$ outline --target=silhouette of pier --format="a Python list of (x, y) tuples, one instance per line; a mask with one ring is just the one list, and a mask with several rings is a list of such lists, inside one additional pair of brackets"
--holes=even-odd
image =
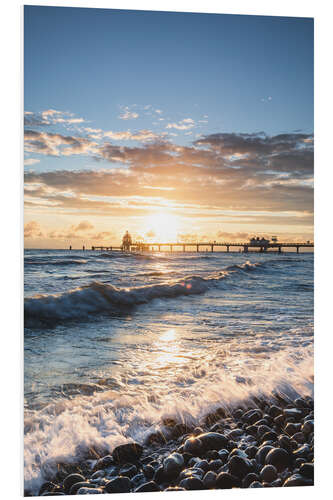
[(280, 253), (285, 249), (295, 249), (298, 254), (302, 248), (314, 248), (314, 243), (309, 241), (307, 242), (271, 242), (265, 241), (263, 244), (261, 241), (249, 242), (213, 242), (133, 242), (126, 250), (122, 247), (116, 246), (92, 246), (92, 250), (111, 251), (115, 250), (120, 251), (141, 251), (152, 252), (156, 251), (161, 252), (172, 252), (176, 249), (176, 251), (189, 252), (198, 252), (207, 251), (214, 252), (214, 248), (220, 251), (224, 249), (228, 253), (232, 249), (237, 249), (247, 254), (250, 251), (266, 252), (269, 250), (274, 250)]

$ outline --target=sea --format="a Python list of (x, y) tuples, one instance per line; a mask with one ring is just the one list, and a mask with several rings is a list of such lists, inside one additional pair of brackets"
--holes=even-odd
[(313, 395), (313, 253), (274, 252), (258, 253), (214, 252), (134, 253), (68, 250), (26, 250), (24, 256), (25, 329), (24, 338), (24, 488), (36, 494), (41, 484), (54, 475), (58, 463), (77, 462), (91, 449), (105, 453), (116, 445), (133, 440), (144, 443), (149, 435), (161, 429), (166, 418), (195, 423), (210, 411), (221, 406), (228, 408), (257, 395), (268, 397), (277, 392), (289, 395)]

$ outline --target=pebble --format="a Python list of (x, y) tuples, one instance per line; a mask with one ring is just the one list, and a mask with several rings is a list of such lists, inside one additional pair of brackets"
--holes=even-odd
[(151, 482), (147, 482), (137, 487), (134, 491), (137, 492), (150, 492), (161, 491), (161, 488), (153, 481), (149, 481)]
[(250, 472), (252, 472), (253, 468), (251, 462), (247, 459), (237, 455), (234, 455), (229, 459), (228, 464), (229, 472), (234, 476), (238, 477), (242, 479)]
[(135, 476), (137, 472), (137, 468), (135, 465), (127, 464), (127, 465), (121, 468), (119, 472), (119, 475), (122, 476), (126, 476), (130, 478), (134, 477)]
[(130, 478), (126, 477), (119, 476), (114, 479), (108, 482), (105, 486), (105, 491), (108, 493), (123, 493), (130, 492), (132, 488), (132, 484)]
[(290, 466), (291, 462), (291, 458), (288, 452), (282, 448), (273, 448), (273, 449), (269, 451), (265, 459), (265, 464), (272, 465), (274, 465), (278, 471), (279, 472), (283, 471), (285, 469)]
[(239, 483), (236, 478), (232, 475), (226, 472), (222, 472), (217, 476), (216, 481), (216, 487), (220, 489), (230, 489), (233, 487), (237, 486)]
[(143, 452), (143, 448), (140, 444), (136, 443), (128, 443), (123, 445), (118, 446), (113, 450), (112, 457), (115, 463), (121, 464), (134, 461), (135, 462), (140, 458)]
[(173, 453), (164, 460), (164, 465), (163, 463), (164, 471), (165, 475), (169, 477), (177, 477), (184, 466), (184, 460), (182, 455), (178, 453)]
[(217, 474), (213, 471), (208, 471), (203, 478), (203, 484), (205, 488), (210, 489), (215, 487), (216, 485)]
[(262, 418), (262, 413), (260, 409), (252, 409), (254, 410), (250, 410), (243, 415), (243, 420), (251, 425), (252, 424), (253, 424), (257, 421)]
[(180, 487), (185, 489), (186, 490), (199, 490), (204, 489), (204, 485), (202, 480), (197, 477), (193, 476), (191, 477), (189, 477), (182, 480), (179, 485)]
[(113, 463), (113, 458), (109, 455), (99, 459), (97, 462), (94, 467), (94, 470), (97, 470), (104, 469), (112, 465)]
[(243, 478), (242, 483), (242, 488), (248, 488), (252, 482), (260, 480), (259, 479), (259, 476), (255, 473), (254, 472), (250, 472)]
[(293, 474), (292, 476), (287, 479), (286, 480), (283, 485), (284, 487), (301, 486), (308, 486), (313, 484), (313, 480), (306, 478), (300, 474)]
[(77, 493), (78, 490), (82, 487), (92, 488), (91, 487), (91, 483), (86, 481), (81, 481), (83, 482), (79, 482), (72, 485), (69, 491), (69, 495), (73, 495)]
[(263, 486), (259, 481), (255, 481), (251, 483), (249, 487), (250, 488), (262, 488)]
[(82, 475), (78, 474), (70, 474), (65, 478), (63, 482), (63, 487), (68, 494), (72, 486), (76, 483), (85, 482), (85, 478)]
[(267, 482), (270, 483), (275, 480), (277, 479), (277, 470), (275, 466), (271, 465), (265, 465), (262, 469), (260, 473), (260, 478), (263, 482)]
[(265, 460), (266, 457), (269, 452), (274, 449), (273, 446), (269, 445), (265, 446), (263, 446), (259, 448), (255, 456), (255, 460), (260, 464), (264, 464)]
[(100, 488), (96, 488), (82, 487), (77, 491), (77, 495), (95, 494), (102, 494), (103, 492), (104, 491)]
[(299, 470), (301, 475), (309, 479), (314, 479), (314, 464), (312, 463), (303, 463), (300, 467), (300, 469)]

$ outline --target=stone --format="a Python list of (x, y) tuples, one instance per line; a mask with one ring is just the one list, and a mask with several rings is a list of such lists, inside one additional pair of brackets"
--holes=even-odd
[(69, 495), (75, 495), (80, 488), (83, 487), (91, 488), (92, 486), (92, 484), (91, 483), (87, 481), (82, 481), (84, 482), (79, 482), (72, 485), (69, 491)]
[(265, 464), (270, 465), (274, 465), (279, 473), (291, 465), (291, 458), (289, 454), (285, 449), (281, 448), (272, 448), (274, 449), (270, 450), (266, 456), (265, 460)]
[(137, 461), (141, 456), (143, 452), (143, 448), (140, 444), (132, 442), (134, 443), (129, 443), (118, 446), (113, 450), (112, 457), (115, 463), (122, 464), (128, 462), (132, 463)]
[(144, 465), (142, 470), (145, 475), (145, 477), (149, 480), (153, 478), (155, 471), (155, 470), (151, 465), (147, 464), (148, 465)]
[(197, 477), (193, 476), (192, 477), (188, 477), (182, 480), (179, 485), (180, 487), (185, 489), (186, 490), (200, 490), (204, 489), (203, 481)]
[(246, 412), (242, 417), (243, 420), (249, 424), (253, 424), (261, 418), (262, 418), (262, 411), (259, 409), (254, 409)]
[(76, 474), (71, 474), (66, 477), (63, 482), (63, 486), (67, 494), (70, 490), (72, 486), (76, 483), (81, 483), (86, 481), (84, 477), (80, 474), (78, 474), (74, 473)]
[(99, 459), (95, 465), (94, 468), (95, 471), (102, 469), (105, 469), (110, 466), (114, 464), (112, 456), (108, 455), (104, 457)]
[(252, 472), (250, 472), (243, 478), (241, 486), (243, 487), (241, 488), (248, 488), (252, 482), (253, 483), (255, 481), (259, 481), (259, 477), (256, 473)]
[[(206, 460), (201, 460), (197, 462), (196, 462), (193, 467), (196, 468), (198, 468), (206, 472), (210, 469), (212, 462), (208, 463), (208, 461)], [(221, 465), (223, 465), (221, 460)]]
[(266, 425), (259, 425), (257, 428), (257, 434), (259, 438), (262, 438), (266, 433), (271, 431), (271, 428)]
[(308, 420), (304, 422), (301, 428), (301, 431), (306, 435), (307, 435), (314, 431), (314, 421), (312, 420)]
[(100, 488), (96, 488), (82, 487), (77, 491), (77, 495), (95, 494), (102, 494), (103, 492), (104, 491)]
[(168, 492), (169, 491), (185, 491), (185, 488), (179, 487), (180, 486), (176, 486), (174, 487), (167, 487), (167, 488), (162, 491), (164, 491)]
[(300, 474), (293, 474), (292, 476), (287, 479), (286, 480), (283, 485), (284, 487), (301, 486), (308, 486), (313, 485), (313, 480), (311, 479), (306, 478)]
[(264, 464), (266, 456), (270, 451), (274, 449), (273, 446), (269, 445), (267, 445), (259, 448), (255, 456), (255, 460), (260, 464)]
[(178, 453), (174, 453), (170, 455), (165, 459), (163, 464), (165, 475), (169, 477), (177, 477), (181, 471), (184, 467), (184, 460), (182, 455)]
[(302, 411), (296, 408), (287, 408), (283, 410), (283, 413), (286, 418), (288, 417), (292, 417), (296, 419), (296, 421), (302, 417)]
[(293, 456), (296, 458), (307, 458), (310, 452), (310, 446), (307, 444), (303, 444), (303, 445), (293, 451)]
[(246, 454), (250, 459), (254, 458), (258, 450), (257, 446), (249, 446), (244, 450)]
[(273, 418), (277, 417), (277, 416), (282, 414), (282, 409), (279, 407), (275, 405), (272, 405), (268, 410), (268, 414)]
[(270, 432), (266, 432), (262, 437), (262, 442), (274, 441), (276, 440), (278, 436), (276, 432), (274, 431), (268, 431)]
[(119, 476), (114, 479), (108, 482), (105, 486), (105, 491), (108, 493), (125, 493), (130, 492), (132, 488), (132, 484), (130, 478), (126, 477)]
[(296, 432), (292, 437), (292, 439), (296, 441), (296, 442), (300, 444), (304, 444), (305, 442), (305, 434), (304, 436), (303, 432)]
[(143, 473), (138, 473), (133, 477), (131, 481), (132, 485), (132, 487), (136, 488), (142, 484), (144, 484), (146, 481), (146, 479)]
[(261, 471), (260, 473), (260, 477), (261, 481), (270, 483), (277, 479), (277, 470), (275, 466), (271, 465), (265, 465)]
[(203, 484), (205, 488), (210, 489), (211, 489), (215, 488), (216, 484), (217, 474), (213, 471), (208, 471), (203, 478)]
[(246, 458), (244, 458), (238, 455), (234, 455), (229, 459), (228, 464), (229, 471), (232, 475), (242, 479), (250, 472), (252, 472), (253, 468), (251, 462)]
[(240, 437), (244, 432), (244, 430), (242, 429), (237, 428), (232, 430), (228, 433), (228, 437), (232, 439), (236, 439)]
[(301, 475), (309, 479), (314, 479), (314, 464), (312, 463), (303, 463), (300, 467), (300, 469), (299, 470)]
[(290, 436), (291, 436), (301, 430), (301, 425), (299, 422), (298, 424), (294, 423), (288, 423), (285, 427), (285, 432)]
[(127, 465), (121, 468), (119, 472), (119, 475), (122, 476), (126, 476), (130, 478), (134, 477), (135, 476), (137, 472), (137, 468), (136, 466), (131, 464), (127, 464)]
[(186, 440), (184, 444), (184, 451), (193, 454), (191, 455), (199, 454), (199, 455), (212, 450), (219, 450), (228, 446), (228, 439), (222, 434), (213, 432), (209, 432), (200, 435), (196, 437), (192, 437)]
[(161, 491), (161, 488), (153, 481), (149, 481), (151, 482), (147, 482), (137, 487), (134, 491), (137, 492), (150, 492)]
[(237, 483), (232, 475), (226, 472), (223, 472), (219, 473), (216, 479), (216, 488), (221, 489), (230, 489), (234, 487)]
[(255, 481), (251, 483), (249, 487), (250, 488), (262, 488), (264, 487), (259, 481)]

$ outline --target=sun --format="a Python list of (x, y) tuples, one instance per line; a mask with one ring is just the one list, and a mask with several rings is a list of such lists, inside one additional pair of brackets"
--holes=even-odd
[(179, 218), (175, 215), (167, 211), (163, 211), (147, 216), (145, 220), (144, 228), (145, 240), (152, 242), (177, 242), (177, 235), (179, 231), (180, 223)]

